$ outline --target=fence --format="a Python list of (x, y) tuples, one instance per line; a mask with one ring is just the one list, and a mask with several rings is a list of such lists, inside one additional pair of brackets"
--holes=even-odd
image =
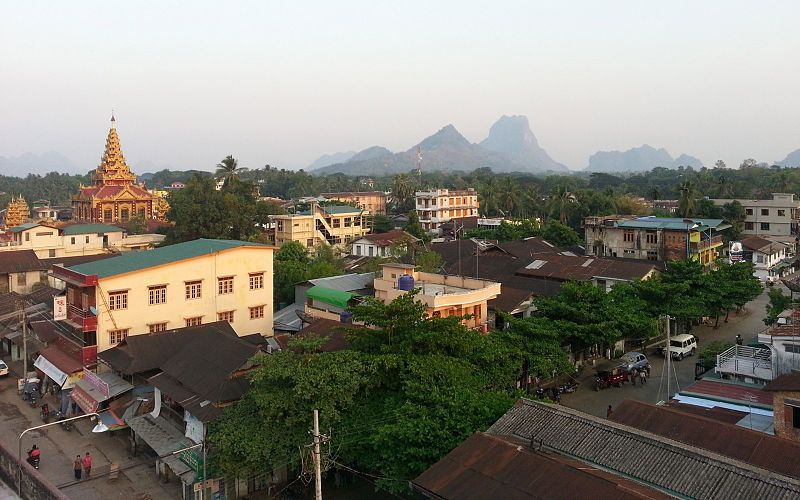
[(68, 500), (70, 499), (55, 486), (24, 460), (20, 464), (15, 453), (7, 448), (4, 443), (0, 443), (0, 478), (10, 487), (16, 490), (16, 486), (19, 479), (19, 467), (22, 466), (22, 473), (21, 496), (22, 500)]

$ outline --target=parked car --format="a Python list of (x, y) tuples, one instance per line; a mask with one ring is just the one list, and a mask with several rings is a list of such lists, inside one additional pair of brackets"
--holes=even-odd
[(677, 358), (677, 359), (681, 360), (685, 357), (695, 355), (697, 347), (697, 340), (692, 334), (681, 334), (671, 338), (668, 350), (673, 359)]
[(0, 376), (7, 376), (9, 373), (9, 369), (7, 364), (5, 364), (3, 360), (0, 360)]
[(639, 370), (644, 368), (648, 365), (648, 361), (645, 355), (639, 352), (627, 352), (619, 359), (626, 371), (631, 372), (635, 369)]

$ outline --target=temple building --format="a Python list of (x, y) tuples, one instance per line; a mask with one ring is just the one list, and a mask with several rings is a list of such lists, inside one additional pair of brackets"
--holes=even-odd
[(20, 196), (11, 200), (8, 205), (5, 214), (4, 223), (7, 228), (15, 227), (24, 224), (30, 217), (30, 213), (29, 208), (24, 198), (20, 194)]
[(93, 186), (80, 186), (80, 193), (72, 197), (73, 216), (76, 220), (97, 223), (105, 223), (126, 222), (135, 216), (153, 220), (164, 209), (158, 210), (159, 206), (164, 200), (148, 191), (143, 184), (136, 184), (136, 178), (127, 165), (120, 146), (120, 142), (115, 125), (113, 114), (102, 161), (93, 174)]

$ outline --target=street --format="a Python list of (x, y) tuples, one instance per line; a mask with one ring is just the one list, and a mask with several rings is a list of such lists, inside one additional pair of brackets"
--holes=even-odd
[[(614, 408), (624, 400), (631, 399), (653, 404), (666, 399), (665, 357), (648, 351), (647, 355), (652, 368), (650, 377), (645, 385), (626, 383), (621, 388), (613, 387), (598, 391), (594, 390), (595, 371), (589, 366), (578, 375), (579, 385), (575, 393), (562, 395), (561, 404), (599, 416), (605, 417), (608, 405)], [(746, 344), (755, 338), (759, 332), (766, 328), (762, 320), (766, 315), (765, 307), (768, 302), (768, 287), (759, 297), (748, 303), (740, 314), (731, 312), (728, 323), (724, 323), (721, 317), (718, 330), (706, 325), (693, 327), (692, 332), (699, 340), (699, 351), (711, 341), (724, 340), (734, 342), (737, 334), (741, 334)], [(694, 383), (695, 365), (698, 357), (688, 357), (681, 361), (673, 361), (674, 372), (670, 380), (670, 392), (673, 394)], [(788, 290), (782, 284), (775, 287), (781, 287), (788, 295)], [(714, 371), (710, 371), (705, 375), (711, 375)]]
[[(154, 460), (148, 457), (128, 457), (128, 430), (124, 430), (95, 434), (90, 431), (95, 424), (88, 418), (76, 421), (72, 431), (65, 431), (59, 425), (27, 433), (22, 440), (23, 458), (34, 443), (41, 449), (40, 472), (72, 499), (93, 499), (162, 500), (181, 498), (180, 481), (162, 484), (155, 475)], [(6, 377), (0, 379), (0, 417), (3, 423), (0, 427), (0, 439), (7, 448), (16, 452), (18, 448), (19, 436), (25, 429), (43, 424), (39, 414), (41, 402), (34, 408), (20, 398), (16, 390), (17, 373), (22, 373), (21, 362), (8, 362), (12, 372)], [(91, 479), (76, 481), (73, 472), (73, 460), (78, 454), (83, 455), (90, 451), (94, 461)], [(108, 474), (112, 462), (120, 465), (120, 473), (116, 479), (111, 479)], [(55, 400), (51, 398), (47, 404), (55, 408)], [(17, 485), (9, 485), (13, 491)]]

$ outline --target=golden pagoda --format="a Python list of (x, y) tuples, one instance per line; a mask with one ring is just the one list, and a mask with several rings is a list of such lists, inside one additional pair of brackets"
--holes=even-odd
[(18, 198), (12, 198), (7, 207), (4, 223), (7, 228), (15, 227), (24, 224), (29, 219), (30, 215), (29, 208), (25, 200), (21, 194)]
[(136, 183), (136, 177), (127, 165), (122, 152), (114, 118), (112, 113), (111, 125), (107, 138), (104, 153), (100, 163), (93, 174), (93, 186), (80, 186), (80, 192), (72, 198), (73, 217), (79, 221), (105, 223), (126, 222), (136, 215), (148, 220), (154, 218), (156, 197), (147, 190), (144, 185)]

